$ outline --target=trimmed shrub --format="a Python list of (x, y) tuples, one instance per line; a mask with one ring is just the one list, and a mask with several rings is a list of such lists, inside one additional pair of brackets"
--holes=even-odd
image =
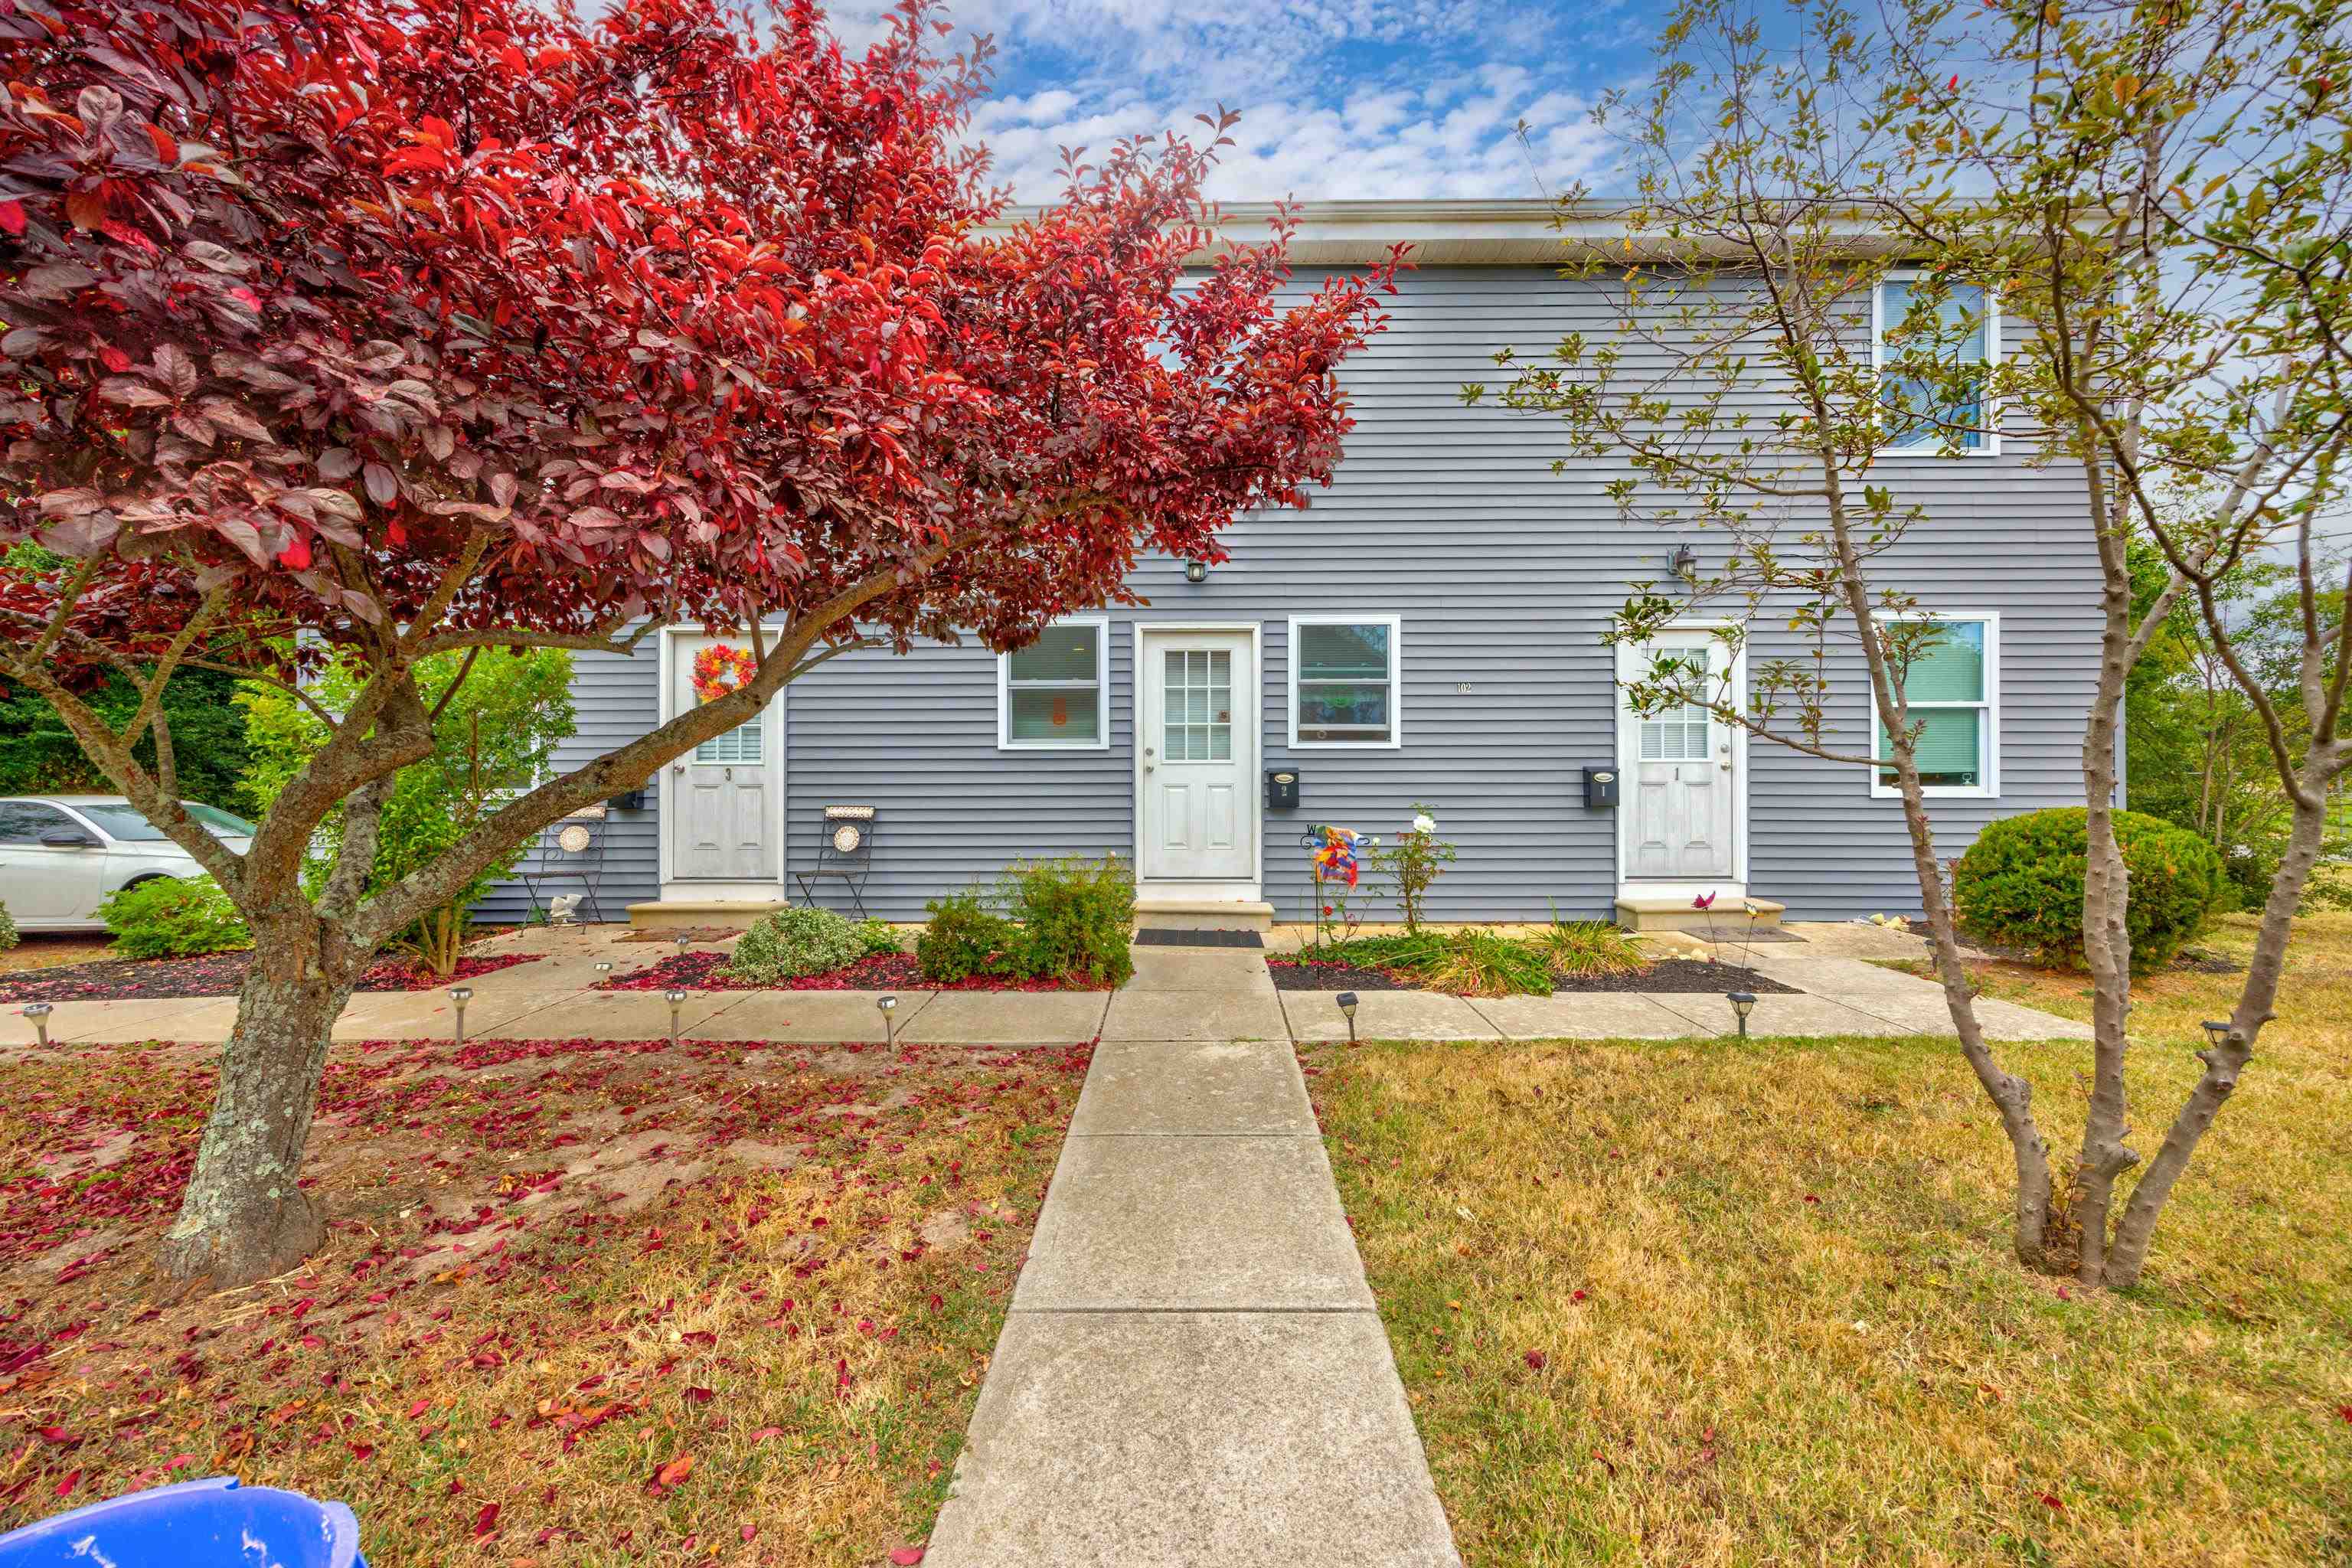
[(730, 978), (754, 984), (765, 984), (836, 970), (866, 956), (867, 950), (860, 927), (838, 913), (819, 908), (790, 907), (761, 917), (740, 939), (722, 972)]
[(887, 921), (870, 918), (858, 922), (855, 930), (861, 947), (860, 958), (899, 953), (904, 951), (900, 934)]
[[(1995, 822), (1985, 828), (1955, 869), (1953, 889), (1960, 918), (1969, 930), (1993, 942), (2026, 950), (2045, 960), (2082, 968), (2087, 812), (2083, 807), (2045, 809)], [(2113, 821), (2130, 881), (2126, 920), (2137, 969), (2168, 963), (2200, 928), (2224, 890), (2224, 873), (2217, 852), (2201, 837), (2151, 816), (2116, 811)]]
[(917, 941), (916, 953), (923, 978), (949, 984), (982, 974), (1019, 973), (1016, 944), (1020, 934), (1013, 923), (990, 907), (986, 894), (975, 889), (929, 900), (925, 909), (929, 920)]
[(118, 956), (137, 959), (194, 955), (249, 947), (253, 943), (249, 930), (226, 893), (208, 878), (183, 879), (157, 877), (117, 891), (100, 906), (98, 913), (113, 937), (112, 950)]
[(1131, 940), (1135, 896), (1134, 880), (1114, 855), (1097, 861), (1074, 858), (1016, 865), (1005, 874), (1005, 897), (1020, 923), (1019, 961), (1024, 975), (1084, 981), (1094, 986), (1117, 987), (1132, 976)]
[(4, 903), (0, 903), (0, 952), (4, 952), (17, 946), (21, 939), (16, 927)]

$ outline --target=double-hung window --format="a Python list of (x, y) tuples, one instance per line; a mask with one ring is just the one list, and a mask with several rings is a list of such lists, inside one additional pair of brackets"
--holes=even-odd
[(1401, 618), (1395, 616), (1293, 616), (1289, 623), (1289, 745), (1304, 749), (1349, 747), (1391, 748), (1401, 746)]
[[(1924, 790), (1928, 795), (1991, 797), (1999, 795), (1999, 623), (1996, 615), (1934, 615), (1937, 636), (1914, 644), (1903, 682), (1912, 723), (1918, 731), (1914, 750)], [(1898, 795), (1897, 775), (1890, 766), (1874, 769), (1873, 794), (1884, 797)], [(1884, 761), (1893, 758), (1891, 738), (1882, 723), (1875, 725), (1875, 756)]]
[(1990, 455), (1998, 451), (1998, 426), (1990, 395), (1990, 368), (2000, 356), (1998, 308), (1979, 285), (1961, 283), (1931, 284), (1918, 272), (1896, 272), (1879, 282), (1874, 300), (1874, 363), (1879, 378), (1882, 425), (1886, 437), (1881, 456)]
[(1000, 656), (1000, 749), (1103, 749), (1108, 747), (1108, 622), (1098, 617), (1056, 621), (1028, 647)]

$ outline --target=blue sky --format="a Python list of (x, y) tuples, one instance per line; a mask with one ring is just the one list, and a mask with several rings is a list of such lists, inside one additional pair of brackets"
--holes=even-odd
[[(998, 44), (996, 90), (980, 109), (975, 128), (1022, 201), (1051, 199), (1062, 144), (1101, 148), (1123, 134), (1171, 128), (1202, 133), (1192, 116), (1223, 103), (1244, 116), (1209, 194), (1222, 200), (1540, 195), (1606, 171), (1609, 148), (1587, 120), (1593, 99), (1607, 88), (1645, 79), (1652, 8), (1607, 0), (1588, 4), (1503, 5), (1486, 0), (964, 0), (948, 14), (961, 33), (989, 32)], [(848, 42), (870, 36), (880, 5), (854, 0), (835, 9), (835, 26)], [(1533, 159), (1512, 133), (1526, 120)]]

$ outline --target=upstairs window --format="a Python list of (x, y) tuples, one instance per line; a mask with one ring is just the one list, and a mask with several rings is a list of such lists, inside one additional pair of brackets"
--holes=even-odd
[[(1912, 721), (1919, 729), (1915, 752), (1925, 792), (1931, 795), (1990, 797), (1998, 795), (1998, 622), (1995, 616), (1936, 616), (1940, 635), (1915, 653), (1904, 683)], [(1874, 794), (1887, 797), (1898, 794), (1897, 776), (1890, 767), (1874, 773)], [(1876, 726), (1876, 757), (1892, 758), (1891, 738), (1883, 724)]]
[(1988, 369), (2000, 354), (1998, 312), (1980, 287), (1966, 283), (1930, 288), (1917, 273), (1897, 273), (1879, 283), (1874, 304), (1874, 362), (1877, 370), (1887, 455), (1990, 454), (1997, 450), (1998, 436), (1988, 394)]
[(1397, 747), (1400, 743), (1401, 620), (1396, 616), (1331, 616), (1293, 617), (1290, 622), (1290, 745), (1297, 748), (1339, 747)]
[(1108, 746), (1108, 622), (1100, 619), (1056, 621), (1028, 647), (1000, 657), (1000, 749), (1101, 749)]

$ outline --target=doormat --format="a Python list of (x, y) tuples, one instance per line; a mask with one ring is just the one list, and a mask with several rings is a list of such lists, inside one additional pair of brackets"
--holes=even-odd
[(1264, 945), (1257, 931), (1244, 930), (1170, 930), (1154, 928), (1139, 931), (1134, 940), (1139, 944), (1197, 947), (1261, 949)]

